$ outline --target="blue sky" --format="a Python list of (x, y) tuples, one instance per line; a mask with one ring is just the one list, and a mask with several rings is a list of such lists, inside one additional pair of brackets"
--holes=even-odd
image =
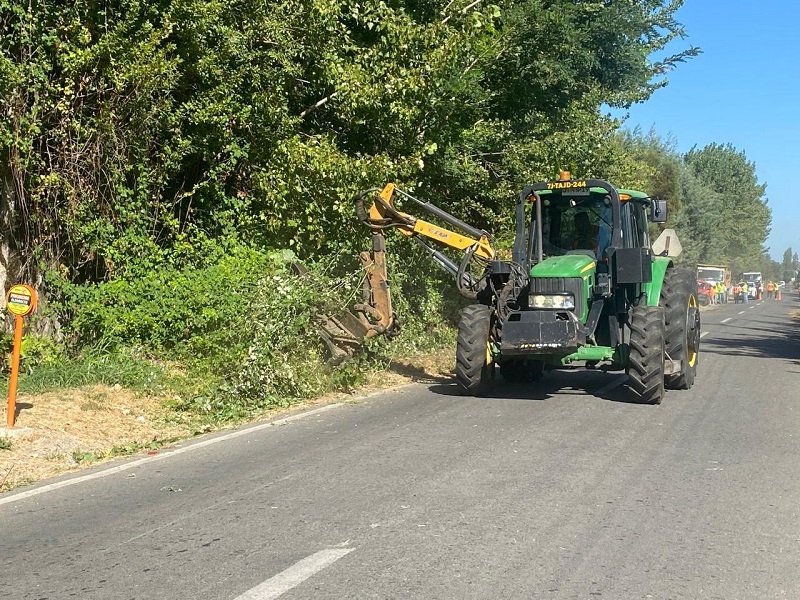
[(787, 246), (800, 253), (800, 142), (800, 0), (685, 0), (684, 6), (676, 13), (677, 20), (685, 26), (687, 38), (673, 42), (668, 48), (673, 54), (691, 45), (700, 47), (703, 53), (683, 64), (667, 75), (669, 86), (655, 92), (647, 102), (632, 107), (627, 113), (626, 129), (638, 126), (646, 133), (652, 128), (662, 138), (674, 138), (678, 152), (685, 152), (695, 145), (702, 147), (710, 143), (730, 143), (745, 154), (755, 165), (759, 182), (767, 183), (766, 196), (772, 211), (772, 228), (766, 243), (774, 260), (781, 261)]

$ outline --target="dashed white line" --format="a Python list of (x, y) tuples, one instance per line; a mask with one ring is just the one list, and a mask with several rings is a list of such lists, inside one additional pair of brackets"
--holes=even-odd
[(709, 334), (709, 331), (705, 331), (700, 334), (700, 338), (701, 338)]
[(732, 320), (732, 318), (727, 318), (721, 321), (722, 324), (723, 322), (723, 324), (728, 322)]
[(355, 548), (333, 549), (323, 550), (301, 560), (285, 570), (239, 596), (234, 600), (270, 600), (275, 599), (341, 558), (351, 552)]
[(744, 314), (745, 311), (743, 310), (738, 313), (739, 314)]

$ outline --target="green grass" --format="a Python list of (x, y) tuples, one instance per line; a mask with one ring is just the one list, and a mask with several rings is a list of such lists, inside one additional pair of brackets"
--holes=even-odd
[(132, 442), (121, 445), (114, 445), (110, 450), (102, 451), (90, 451), (76, 450), (72, 452), (72, 458), (76, 463), (85, 464), (90, 464), (107, 458), (129, 456), (145, 450), (152, 451), (156, 451), (168, 444), (179, 440), (177, 437), (163, 440), (156, 440), (148, 442)]
[[(37, 365), (28, 372), (19, 373), (18, 391), (30, 394), (36, 394), (63, 389), (102, 384), (111, 386), (118, 384), (124, 388), (140, 391), (155, 391), (168, 387), (170, 379), (164, 369), (153, 362), (124, 353), (117, 353), (105, 355), (90, 355)], [(8, 376), (6, 375), (0, 384), (0, 393), (7, 395), (8, 389)]]
[[(40, 342), (23, 359), (18, 386), (19, 393), (32, 395), (96, 385), (119, 386), (128, 390), (154, 395), (165, 393), (165, 409), (182, 422), (196, 418), (200, 423), (213, 425), (235, 423), (305, 399), (336, 391), (349, 392), (371, 381), (380, 380), (380, 373), (394, 368), (399, 359), (406, 360), (446, 347), (454, 347), (455, 331), (451, 318), (441, 318), (441, 313), (457, 313), (457, 303), (449, 302), (443, 311), (438, 299), (429, 305), (408, 307), (409, 319), (400, 336), (392, 340), (381, 337), (369, 340), (353, 359), (335, 367), (326, 363), (327, 353), (323, 351), (308, 354), (275, 352), (269, 345), (271, 338), (262, 341), (270, 361), (258, 362), (252, 372), (239, 373), (246, 364), (235, 364), (223, 373), (215, 360), (216, 354), (198, 353), (193, 359), (180, 361), (157, 361), (144, 358), (140, 350), (95, 348), (75, 357), (70, 357), (64, 349)], [(101, 399), (91, 397), (80, 406), (82, 410), (88, 411), (101, 409)], [(0, 395), (8, 395), (8, 372), (0, 378)], [(78, 463), (96, 460), (91, 451), (73, 457)], [(260, 386), (261, 379), (278, 381), (270, 386)], [(303, 336), (314, 337), (313, 328), (301, 331)], [(252, 386), (242, 388), (241, 382)]]

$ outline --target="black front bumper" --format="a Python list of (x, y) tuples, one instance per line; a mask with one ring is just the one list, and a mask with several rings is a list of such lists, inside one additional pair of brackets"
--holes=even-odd
[(552, 310), (530, 310), (511, 313), (507, 321), (503, 324), (500, 345), (501, 355), (508, 356), (567, 354), (575, 351), (581, 343), (586, 343), (582, 334), (583, 328), (572, 311)]

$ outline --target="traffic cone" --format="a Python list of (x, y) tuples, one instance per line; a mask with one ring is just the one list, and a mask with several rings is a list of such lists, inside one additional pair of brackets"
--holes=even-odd
[(781, 288), (779, 287), (776, 292), (776, 300), (780, 301), (782, 299), (781, 296)]

